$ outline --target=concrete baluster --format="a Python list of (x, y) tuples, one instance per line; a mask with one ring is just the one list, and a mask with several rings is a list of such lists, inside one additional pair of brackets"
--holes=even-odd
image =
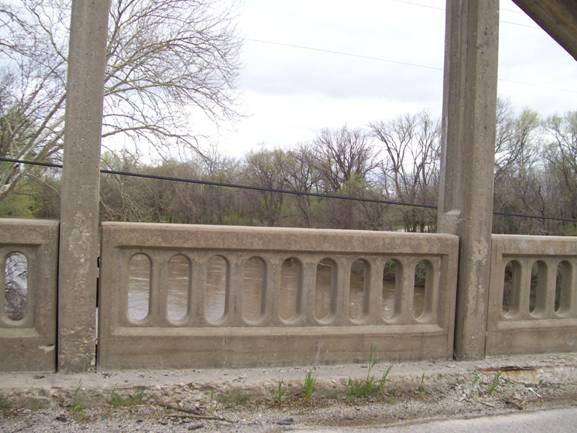
[(573, 318), (577, 318), (577, 260), (570, 260), (571, 270), (571, 274), (569, 288), (569, 302), (570, 310), (568, 315)]
[(230, 270), (230, 285), (227, 293), (229, 310), (227, 316), (226, 324), (230, 326), (244, 326), (245, 324), (242, 315), (242, 299), (244, 286), (243, 275), (245, 258), (237, 255), (231, 255), (226, 257), (229, 262)]
[(316, 284), (317, 261), (310, 258), (303, 258), (302, 263), (303, 280), (302, 293), (302, 301), (301, 308), (304, 324), (311, 326), (313, 326), (317, 324), (315, 316)]
[(557, 260), (550, 259), (545, 261), (547, 268), (547, 276), (544, 289), (545, 289), (545, 293), (543, 297), (544, 304), (542, 310), (542, 317), (547, 318), (554, 318), (555, 314), (555, 310), (556, 284), (558, 268), (561, 261)]
[(518, 304), (519, 307), (515, 318), (523, 320), (532, 318), (529, 312), (531, 285), (531, 278), (532, 266), (534, 262), (533, 260), (525, 259), (517, 259), (521, 265), (521, 274), (518, 291), (519, 300)]
[(188, 309), (189, 313), (187, 326), (203, 326), (207, 324), (204, 310), (205, 300), (205, 292), (207, 289), (207, 278), (208, 258), (201, 260), (194, 254), (185, 254), (191, 263), (191, 277), (189, 283), (189, 300)]
[(416, 259), (412, 258), (400, 258), (399, 262), (401, 266), (399, 289), (396, 294), (398, 301), (398, 317), (396, 321), (400, 324), (409, 324), (414, 323), (413, 301), (414, 299), (414, 277), (415, 273)]
[(283, 290), (282, 283), (282, 263), (278, 257), (269, 257), (266, 260), (266, 273), (265, 296), (265, 318), (263, 324), (274, 325), (281, 325), (280, 312), (281, 290)]
[(348, 325), (350, 322), (350, 282), (352, 261), (351, 258), (345, 257), (338, 257), (333, 259), (337, 265), (337, 269), (335, 274), (337, 282), (333, 281), (334, 285), (331, 300), (331, 307), (333, 314), (331, 324), (338, 325)]
[(368, 260), (370, 268), (370, 275), (368, 283), (368, 309), (367, 324), (382, 324), (383, 314), (383, 278), (384, 262), (382, 259), (372, 258)]
[(150, 286), (150, 316), (148, 321), (151, 326), (167, 326), (169, 323), (167, 319), (168, 271), (167, 273), (168, 263), (168, 255), (163, 253), (156, 252), (149, 254), (149, 256), (152, 262), (152, 268)]

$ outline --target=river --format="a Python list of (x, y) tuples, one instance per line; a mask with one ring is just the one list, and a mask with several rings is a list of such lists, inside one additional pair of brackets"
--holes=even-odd
[[(129, 274), (128, 318), (135, 321), (142, 320), (148, 315), (149, 302), (150, 269), (149, 260), (146, 256), (140, 254), (132, 257)], [(265, 265), (260, 258), (252, 258), (244, 266), (242, 306), (243, 317), (248, 321), (257, 321), (264, 313)], [(175, 256), (169, 263), (168, 292), (167, 307), (169, 320), (178, 321), (187, 315), (189, 277), (189, 265), (185, 256)], [(224, 258), (216, 256), (210, 260), (207, 271), (207, 280), (204, 309), (206, 318), (209, 322), (216, 322), (223, 317), (225, 310), (227, 264)], [(289, 259), (283, 265), (282, 270), (279, 314), (282, 319), (289, 321), (298, 315), (297, 307), (301, 294), (300, 285), (302, 268), (297, 260)], [(336, 279), (336, 264), (328, 258), (319, 263), (317, 270), (317, 290), (315, 296), (315, 317), (329, 319), (337, 306), (333, 303)], [(360, 260), (354, 263), (351, 271), (349, 316), (354, 319), (361, 319), (368, 310), (368, 300), (366, 296), (368, 265)], [(395, 296), (394, 268), (389, 268), (383, 279), (383, 317), (391, 318), (394, 312)], [(423, 310), (425, 289), (422, 284), (415, 289), (415, 317), (419, 316)]]

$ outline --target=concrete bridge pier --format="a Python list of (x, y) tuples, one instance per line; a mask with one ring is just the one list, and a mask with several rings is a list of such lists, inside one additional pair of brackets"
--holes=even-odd
[(442, 147), (441, 178), (438, 217), (438, 231), (459, 235), (460, 245), (455, 338), (455, 355), (457, 359), (482, 359), (485, 355), (485, 349), (491, 264), (491, 237), (492, 225), (497, 83), (499, 6), (499, 0), (447, 0), (444, 78), (444, 94), (442, 124)]
[(65, 121), (64, 152), (61, 199), (61, 215), (59, 255), (58, 314), (58, 370), (64, 372), (81, 372), (95, 368), (97, 258), (99, 254), (99, 177), (103, 104), (103, 86), (106, 63), (107, 26), (110, 0), (73, 0), (72, 4)]

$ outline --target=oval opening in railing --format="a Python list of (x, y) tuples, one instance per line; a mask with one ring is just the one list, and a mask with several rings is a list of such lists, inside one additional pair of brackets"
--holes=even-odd
[(144, 320), (149, 315), (150, 307), (151, 269), (151, 260), (146, 254), (138, 253), (133, 256), (130, 260), (129, 269), (128, 292), (128, 320), (137, 322)]
[(227, 311), (227, 295), (229, 288), (229, 263), (223, 256), (214, 256), (208, 261), (205, 292), (204, 295), (204, 311), (205, 319), (210, 323), (216, 323), (223, 319)]
[(243, 288), (241, 308), (243, 319), (250, 323), (255, 323), (263, 319), (265, 311), (266, 270), (266, 265), (263, 259), (259, 257), (252, 257), (244, 263), (243, 274)]
[(296, 321), (301, 315), (302, 285), (302, 263), (296, 258), (289, 258), (283, 261), (281, 272), (281, 286), (279, 300), (279, 315), (281, 319), (286, 322)]
[(506, 317), (510, 316), (518, 312), (519, 307), (520, 293), (521, 266), (519, 262), (515, 260), (512, 260), (507, 263), (504, 270), (503, 283), (502, 312)]
[(167, 305), (167, 317), (169, 321), (174, 322), (182, 321), (188, 315), (189, 309), (189, 298), (190, 276), (191, 268), (189, 259), (185, 256), (180, 254), (172, 257), (168, 263), (168, 282)]
[(350, 318), (354, 321), (360, 321), (367, 317), (368, 313), (369, 303), (368, 295), (369, 297), (369, 265), (367, 261), (362, 259), (358, 259), (351, 265), (349, 287), (349, 312)]
[(14, 252), (8, 255), (5, 260), (4, 267), (5, 281), (4, 296), (5, 300), (4, 305), (4, 313), (6, 318), (13, 321), (19, 321), (23, 320), (26, 314), (28, 299), (28, 262), (26, 257), (21, 253)]
[(399, 288), (401, 281), (401, 265), (399, 261), (393, 259), (387, 261), (384, 266), (382, 284), (382, 304), (383, 318), (386, 320), (392, 320), (399, 314), (400, 306), (400, 292)]
[(559, 315), (566, 315), (570, 312), (571, 306), (571, 283), (573, 270), (571, 264), (567, 261), (562, 261), (557, 268), (555, 298), (555, 312)]
[(421, 260), (415, 267), (414, 277), (413, 310), (414, 318), (418, 320), (423, 320), (429, 312), (429, 308), (432, 294), (431, 291), (432, 287), (433, 267), (431, 263), (427, 260)]
[(529, 302), (529, 313), (535, 316), (538, 316), (544, 313), (546, 308), (547, 275), (548, 270), (545, 262), (539, 260), (534, 263), (531, 269), (530, 297)]
[(325, 258), (318, 263), (316, 273), (315, 302), (315, 318), (320, 321), (325, 322), (332, 320), (336, 311), (337, 281), (337, 263), (331, 259)]

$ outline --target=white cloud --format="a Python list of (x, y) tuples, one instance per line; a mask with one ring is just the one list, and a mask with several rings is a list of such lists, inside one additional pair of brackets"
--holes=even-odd
[[(391, 118), (401, 114), (425, 109), (436, 115), (440, 115), (442, 96), (442, 73), (422, 68), (276, 45), (265, 44), (247, 40), (242, 51), (243, 69), (238, 83), (242, 102), (240, 109), (248, 116), (238, 122), (222, 125), (218, 132), (207, 126), (220, 150), (229, 155), (239, 156), (261, 143), (269, 147), (288, 147), (302, 141), (312, 140), (322, 127), (363, 126), (373, 120)], [(246, 38), (313, 47), (442, 68), (444, 43), (444, 0), (357, 0), (353, 2), (342, 0), (244, 0), (239, 27)], [(500, 95), (509, 98), (516, 107), (529, 107), (546, 115), (577, 109), (577, 63), (510, 0), (502, 2), (500, 41)], [(530, 82), (538, 85), (524, 85), (519, 82)]]

